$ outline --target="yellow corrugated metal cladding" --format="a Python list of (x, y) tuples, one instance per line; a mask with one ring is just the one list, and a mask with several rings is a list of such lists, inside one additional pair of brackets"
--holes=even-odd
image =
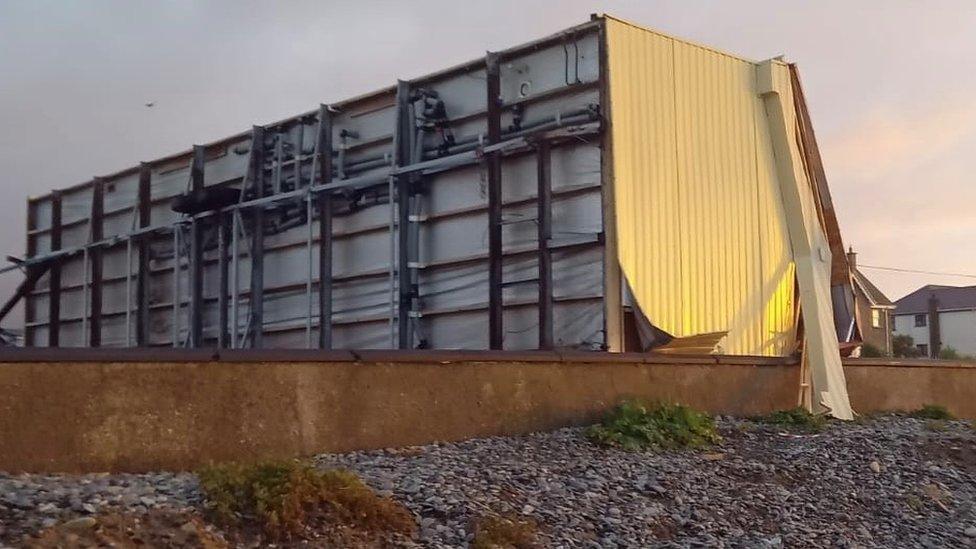
[(606, 17), (617, 234), (620, 264), (638, 305), (652, 323), (676, 337), (727, 330), (720, 353), (781, 356), (793, 353), (796, 327), (794, 265), (762, 99), (757, 94), (757, 64)]

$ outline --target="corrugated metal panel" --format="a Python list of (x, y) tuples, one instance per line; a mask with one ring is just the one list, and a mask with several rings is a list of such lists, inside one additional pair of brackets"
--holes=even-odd
[(681, 41), (608, 17), (607, 30), (617, 223), (621, 265), (642, 310), (654, 324), (677, 337), (717, 331), (730, 332), (720, 349), (731, 354), (783, 355), (792, 353), (795, 330), (793, 267), (780, 196), (776, 184), (760, 98), (756, 93), (756, 64), (713, 50)]

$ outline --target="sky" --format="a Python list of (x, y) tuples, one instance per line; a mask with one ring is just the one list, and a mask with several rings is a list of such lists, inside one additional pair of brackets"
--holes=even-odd
[[(395, 83), (396, 78), (412, 78), (587, 21), (590, 13), (608, 13), (675, 35), (757, 60), (782, 55), (799, 66), (845, 243), (856, 248), (860, 265), (973, 275), (969, 278), (862, 269), (894, 300), (925, 284), (976, 285), (976, 1), (894, 1), (665, 1), (617, 2), (502, 0), (483, 2), (445, 1), (327, 1), (171, 0), (167, 2), (0, 0), (0, 253), (23, 255), (26, 199), (228, 135)], [(0, 275), (0, 300), (11, 295), (21, 276), (18, 272)]]

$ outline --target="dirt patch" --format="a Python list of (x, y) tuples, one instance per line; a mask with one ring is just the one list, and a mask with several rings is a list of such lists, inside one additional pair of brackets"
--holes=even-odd
[(675, 538), (680, 531), (680, 527), (670, 516), (662, 516), (653, 520), (649, 527), (650, 532), (653, 538), (660, 540), (669, 540)]
[(45, 529), (27, 540), (24, 545), (31, 548), (79, 548), (112, 547), (124, 549), (149, 547), (221, 549), (229, 546), (213, 527), (207, 525), (198, 517), (186, 512), (163, 510), (154, 510), (144, 515), (118, 514), (106, 514), (95, 517), (81, 517), (61, 523)]
[(920, 452), (923, 457), (930, 461), (950, 464), (969, 473), (976, 473), (976, 437), (967, 437), (957, 436), (952, 438), (927, 439), (920, 445)]

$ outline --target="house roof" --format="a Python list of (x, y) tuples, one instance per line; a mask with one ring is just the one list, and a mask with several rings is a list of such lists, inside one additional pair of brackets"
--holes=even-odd
[(896, 301), (896, 314), (915, 314), (928, 312), (928, 299), (934, 295), (939, 302), (938, 309), (943, 310), (976, 309), (976, 286), (966, 286), (962, 287), (937, 285), (926, 285)]
[(895, 304), (861, 272), (857, 268), (852, 268), (852, 272), (855, 283), (866, 296), (872, 307), (889, 308), (895, 308)]

